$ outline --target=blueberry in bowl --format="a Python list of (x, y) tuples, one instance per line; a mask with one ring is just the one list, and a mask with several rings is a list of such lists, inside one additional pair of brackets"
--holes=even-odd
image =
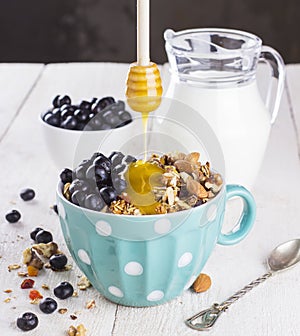
[(83, 100), (77, 103), (73, 102), (69, 95), (58, 95), (53, 99), (51, 108), (41, 114), (40, 118), (46, 145), (55, 164), (59, 168), (76, 166), (85, 157), (92, 151), (97, 151), (104, 139), (112, 132), (115, 134), (112, 138), (114, 143), (114, 147), (118, 149), (124, 140), (132, 135), (132, 127), (133, 121), (132, 114), (128, 112), (124, 102), (109, 96), (105, 97)]

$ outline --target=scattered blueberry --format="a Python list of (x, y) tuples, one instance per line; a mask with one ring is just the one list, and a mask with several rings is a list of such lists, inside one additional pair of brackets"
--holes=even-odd
[(42, 312), (46, 314), (50, 314), (54, 312), (57, 308), (57, 302), (53, 299), (49, 297), (46, 298), (45, 298), (39, 303), (39, 307)]
[(66, 299), (72, 296), (74, 292), (74, 289), (72, 285), (68, 282), (61, 282), (61, 283), (57, 285), (54, 289), (54, 294), (57, 298), (62, 299)]
[(28, 201), (32, 200), (35, 196), (35, 192), (34, 190), (30, 188), (28, 188), (21, 190), (20, 195), (20, 196), (24, 201)]
[(48, 231), (44, 230), (40, 230), (36, 235), (35, 240), (38, 243), (48, 243), (53, 241), (53, 239), (52, 234)]
[(17, 320), (17, 326), (23, 331), (28, 331), (32, 330), (37, 327), (38, 323), (38, 319), (36, 315), (34, 313), (28, 312), (24, 312)]
[(38, 232), (42, 231), (43, 229), (39, 227), (38, 227), (34, 229), (30, 234), (31, 239), (35, 241), (36, 240), (36, 236)]
[(21, 215), (19, 211), (17, 210), (13, 210), (11, 211), (5, 215), (6, 220), (10, 223), (15, 223), (19, 221), (21, 217)]
[(52, 269), (56, 270), (60, 270), (64, 268), (66, 266), (67, 262), (67, 258), (64, 254), (60, 253), (59, 254), (55, 254), (50, 257), (49, 262), (51, 266)]

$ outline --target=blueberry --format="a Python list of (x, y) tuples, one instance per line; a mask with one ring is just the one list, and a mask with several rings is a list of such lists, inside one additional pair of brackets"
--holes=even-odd
[(54, 289), (54, 295), (60, 299), (65, 299), (72, 296), (74, 292), (74, 289), (72, 285), (68, 282), (61, 282), (61, 283), (57, 285)]
[(80, 131), (84, 130), (85, 126), (85, 123), (81, 122), (78, 122), (76, 127), (75, 130), (80, 130)]
[(70, 116), (67, 117), (61, 124), (62, 128), (63, 128), (71, 130), (75, 129), (77, 126), (77, 121), (75, 117), (70, 115)]
[(112, 129), (112, 126), (106, 123), (104, 123), (103, 125), (102, 123), (101, 130), (108, 130)]
[(46, 298), (45, 298), (39, 303), (39, 307), (42, 312), (46, 314), (50, 314), (54, 312), (57, 308), (57, 302), (53, 299), (49, 297)]
[(34, 313), (28, 312), (24, 312), (17, 320), (17, 326), (23, 331), (28, 331), (32, 330), (37, 327), (38, 323), (38, 319), (36, 315)]
[(120, 178), (118, 176), (116, 177), (112, 180), (112, 185), (118, 194), (120, 194), (127, 188), (127, 184), (125, 180)]
[(61, 181), (65, 184), (66, 183), (71, 183), (73, 178), (73, 171), (71, 169), (65, 168), (62, 172), (61, 170), (60, 177)]
[(107, 205), (111, 205), (110, 204), (117, 199), (117, 195), (116, 190), (112, 187), (104, 187), (100, 189), (100, 194), (102, 198)]
[(44, 119), (45, 122), (50, 125), (53, 126), (57, 127), (60, 126), (60, 117), (59, 117), (56, 115), (51, 114), (47, 114)]
[(61, 254), (55, 254), (50, 257), (49, 262), (50, 264), (52, 269), (56, 270), (60, 270), (62, 269), (66, 266), (67, 262), (67, 258), (64, 254), (60, 253)]
[(77, 109), (74, 113), (74, 117), (76, 117), (77, 121), (80, 122), (87, 122), (85, 121), (89, 120), (89, 111), (88, 111), (81, 109)]
[(80, 106), (79, 104), (80, 109), (87, 110), (91, 110), (92, 104), (93, 103), (83, 100), (80, 104)]
[(93, 130), (101, 130), (103, 125), (103, 121), (101, 117), (96, 115), (91, 119), (90, 120), (88, 124)]
[(93, 163), (94, 163), (95, 166), (98, 166), (103, 168), (108, 172), (110, 172), (111, 168), (111, 161), (106, 157), (102, 154), (102, 155), (96, 158)]
[(54, 99), (52, 103), (54, 107), (60, 107), (66, 104), (69, 105), (71, 104), (71, 100), (69, 96), (67, 95), (63, 96), (61, 95), (57, 95)]
[(103, 114), (103, 118), (105, 122), (111, 126), (113, 128), (114, 128), (122, 122), (118, 115), (115, 114), (112, 110), (108, 110)]
[(103, 156), (103, 154), (98, 152), (95, 152), (92, 156), (90, 160), (91, 161), (93, 162), (95, 159), (101, 156)]
[(42, 231), (43, 229), (39, 227), (38, 227), (34, 229), (30, 234), (31, 239), (35, 241), (36, 240), (36, 236), (38, 232)]
[(40, 230), (36, 235), (35, 240), (38, 243), (48, 243), (53, 241), (53, 239), (52, 234), (48, 231), (44, 230)]
[(62, 112), (60, 108), (55, 108), (52, 110), (52, 114), (60, 118), (61, 116), (61, 112)]
[(83, 180), (75, 179), (71, 184), (69, 188), (69, 191), (71, 195), (76, 191), (80, 191), (87, 192), (89, 191), (90, 187), (89, 183), (85, 180)]
[(65, 108), (65, 109), (61, 111), (61, 123), (63, 123), (69, 116), (73, 116), (74, 114), (75, 113), (71, 110), (67, 108)]
[(105, 97), (97, 101), (93, 104), (92, 110), (94, 113), (98, 113), (108, 106), (109, 106), (115, 103), (115, 99), (112, 97)]
[(93, 119), (96, 114), (94, 113), (90, 113), (88, 117), (89, 117), (89, 121), (90, 119), (91, 121), (92, 117)]
[(129, 164), (130, 163), (138, 161), (137, 160), (134, 156), (130, 155), (127, 155), (124, 160), (125, 162)]
[(103, 209), (104, 205), (104, 203), (102, 199), (99, 195), (95, 194), (91, 194), (85, 199), (84, 206), (87, 208), (91, 210), (100, 211)]
[(33, 189), (27, 188), (22, 190), (21, 189), (20, 196), (24, 201), (28, 201), (32, 200), (35, 196), (35, 191)]
[(123, 121), (129, 121), (129, 120), (131, 121), (132, 119), (131, 114), (129, 112), (125, 111), (120, 111), (119, 115), (118, 113), (120, 119)]
[(73, 192), (71, 196), (71, 202), (76, 205), (80, 205), (80, 206), (84, 204), (85, 199), (87, 196), (88, 195), (84, 192), (79, 190), (77, 190)]
[(19, 221), (21, 217), (21, 215), (19, 211), (17, 210), (13, 210), (11, 211), (5, 215), (6, 220), (10, 223), (15, 223)]
[(77, 179), (84, 179), (86, 174), (86, 171), (89, 165), (89, 162), (85, 163), (87, 164), (80, 164), (75, 170), (75, 175)]
[(53, 113), (53, 109), (50, 109), (48, 110), (42, 114), (42, 119), (45, 120), (45, 117), (49, 115), (52, 115)]
[(121, 164), (123, 159), (126, 156), (123, 153), (115, 151), (115, 152), (112, 153), (109, 157), (110, 161), (111, 159), (112, 165), (113, 166), (115, 166)]

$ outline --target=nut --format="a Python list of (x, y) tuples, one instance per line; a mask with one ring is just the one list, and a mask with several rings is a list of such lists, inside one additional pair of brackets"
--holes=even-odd
[(55, 242), (51, 242), (46, 244), (44, 243), (34, 244), (32, 247), (37, 253), (46, 258), (50, 258), (50, 257), (58, 252), (58, 246)]
[(200, 157), (200, 153), (196, 152), (192, 152), (188, 154), (187, 154), (185, 158), (185, 160), (189, 161), (190, 162), (196, 164), (194, 163), (198, 163)]
[(71, 326), (68, 328), (67, 335), (70, 336), (84, 336), (86, 335), (86, 331), (87, 331), (83, 324), (81, 324), (77, 326), (77, 328), (73, 326)]
[(86, 276), (82, 276), (79, 280), (79, 283), (78, 281), (77, 285), (80, 290), (85, 290), (91, 286), (91, 284), (87, 277)]
[(44, 263), (39, 257), (37, 253), (31, 248), (28, 248), (23, 251), (23, 263), (27, 265), (27, 266), (31, 266), (39, 270), (43, 268)]
[(186, 187), (189, 193), (193, 195), (195, 195), (199, 198), (206, 198), (208, 194), (204, 187), (198, 182), (190, 178), (191, 179), (187, 179), (187, 182)]
[(194, 170), (192, 165), (191, 162), (190, 162), (186, 160), (176, 160), (174, 164), (177, 170), (180, 172), (192, 173)]
[(197, 278), (193, 284), (193, 287), (194, 291), (198, 293), (207, 291), (211, 286), (211, 277), (204, 273), (201, 273)]

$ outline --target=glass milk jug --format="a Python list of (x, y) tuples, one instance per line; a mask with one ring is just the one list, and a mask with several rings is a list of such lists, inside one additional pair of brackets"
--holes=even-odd
[[(189, 105), (197, 111), (205, 118), (216, 134), (222, 148), (225, 160), (227, 183), (238, 183), (250, 188), (252, 187), (262, 162), (267, 144), (271, 126), (277, 115), (284, 86), (284, 64), (280, 55), (273, 49), (262, 45), (261, 39), (254, 35), (246, 32), (226, 29), (194, 29), (177, 32), (170, 30), (165, 31), (165, 46), (168, 57), (171, 74), (171, 79), (166, 96), (182, 102)], [(270, 65), (268, 87), (266, 97), (263, 101), (259, 91), (256, 79), (257, 66), (259, 62), (264, 62)]]

